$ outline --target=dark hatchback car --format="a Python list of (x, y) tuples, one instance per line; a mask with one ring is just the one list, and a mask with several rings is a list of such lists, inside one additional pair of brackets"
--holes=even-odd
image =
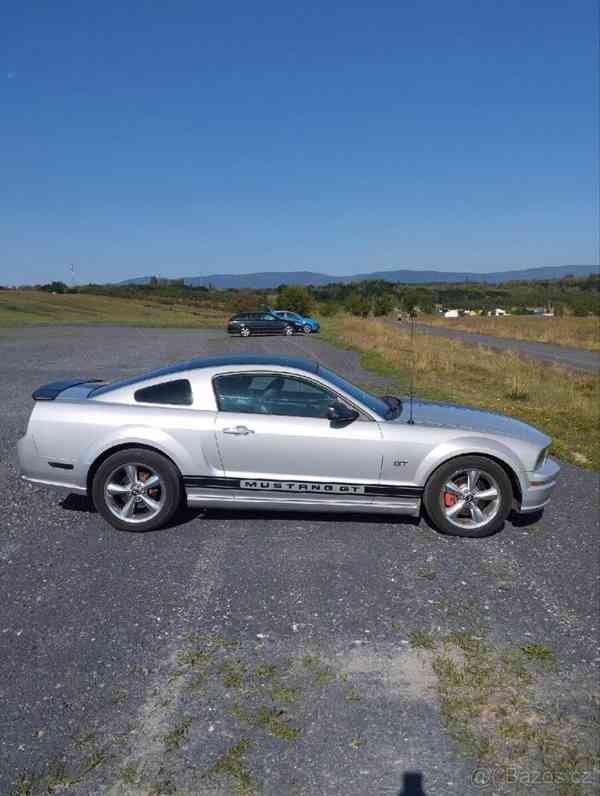
[(236, 334), (246, 337), (255, 334), (277, 334), (292, 335), (301, 329), (295, 323), (281, 319), (268, 312), (252, 312), (250, 313), (241, 313), (234, 316), (228, 321), (227, 331), (231, 334)]

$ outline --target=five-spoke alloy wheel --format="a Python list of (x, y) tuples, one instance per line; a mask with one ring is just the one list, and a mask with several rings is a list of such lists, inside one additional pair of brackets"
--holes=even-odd
[(511, 509), (513, 496), (511, 482), (504, 469), (497, 462), (482, 456), (462, 456), (448, 462), (437, 469), (430, 478), (425, 488), (423, 500), (425, 509), (433, 525), (444, 533), (457, 536), (480, 537), (487, 536), (494, 533), (501, 528)]
[(182, 494), (180, 476), (172, 462), (165, 457), (153, 451), (141, 448), (132, 448), (117, 452), (106, 459), (100, 466), (94, 477), (92, 485), (92, 494), (95, 506), (105, 519), (118, 529), (139, 530), (153, 530), (165, 524), (173, 514), (180, 503)]

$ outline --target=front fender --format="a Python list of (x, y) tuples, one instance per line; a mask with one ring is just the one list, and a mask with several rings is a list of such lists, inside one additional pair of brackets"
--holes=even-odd
[(425, 485), (432, 473), (442, 464), (451, 459), (464, 455), (487, 455), (501, 461), (513, 471), (519, 483), (521, 494), (526, 494), (528, 483), (526, 471), (518, 456), (511, 448), (499, 441), (487, 441), (479, 437), (462, 436), (440, 444), (431, 450), (421, 463), (417, 469), (415, 481), (420, 485)]

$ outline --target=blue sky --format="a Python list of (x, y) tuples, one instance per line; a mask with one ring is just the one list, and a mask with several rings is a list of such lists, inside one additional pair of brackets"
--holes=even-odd
[(68, 265), (75, 262), (78, 281), (107, 281), (154, 273), (166, 276), (305, 269), (341, 274), (387, 268), (494, 269), (598, 262), (597, 9), (594, 1), (563, 2), (432, 0), (383, 4), (247, 2), (74, 2), (21, 2), (3, 7), (0, 45), (0, 283), (9, 284), (68, 279)]

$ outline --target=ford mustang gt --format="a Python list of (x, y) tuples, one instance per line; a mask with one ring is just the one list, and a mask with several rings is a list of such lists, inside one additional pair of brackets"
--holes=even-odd
[(313, 361), (253, 355), (196, 359), (110, 383), (72, 379), (45, 385), (33, 392), (34, 405), (25, 436), (18, 442), (18, 455), (23, 479), (90, 495), (100, 514), (117, 529), (152, 530), (166, 524), (183, 501), (205, 507), (385, 513), (418, 517), (423, 510), (432, 526), (447, 534), (479, 538), (499, 530), (512, 508), (522, 512), (538, 511), (548, 503), (560, 468), (547, 454), (551, 439), (535, 428), (510, 417), (463, 406), (418, 400), (412, 407), (395, 396), (374, 396)]

